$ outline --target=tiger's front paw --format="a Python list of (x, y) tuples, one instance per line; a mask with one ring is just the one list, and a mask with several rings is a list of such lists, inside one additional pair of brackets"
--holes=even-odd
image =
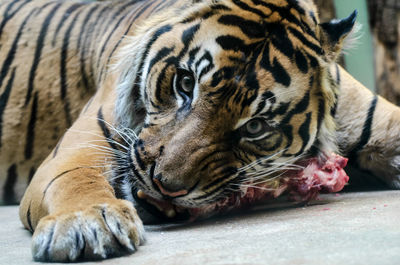
[(32, 241), (32, 252), (34, 260), (39, 261), (56, 261), (60, 262), (81, 260), (88, 259), (105, 259), (111, 257), (119, 256), (135, 252), (139, 245), (144, 242), (144, 230), (143, 225), (134, 208), (128, 201), (117, 200), (112, 203), (100, 204), (89, 206), (85, 210), (48, 216), (41, 219), (34, 233)]

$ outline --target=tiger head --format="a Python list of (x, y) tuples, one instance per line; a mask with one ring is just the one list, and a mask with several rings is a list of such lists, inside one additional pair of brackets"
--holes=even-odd
[(335, 82), (328, 69), (338, 55), (344, 39), (354, 25), (356, 13), (345, 19), (320, 24), (314, 4), (307, 0), (222, 0), (218, 1), (200, 1), (185, 8), (173, 9), (160, 15), (156, 15), (131, 37), (127, 37), (120, 53), (117, 68), (121, 72), (116, 110), (117, 120), (121, 128), (128, 128), (136, 132), (135, 140), (130, 146), (126, 158), (129, 162), (125, 172), (124, 192), (129, 193), (138, 188), (152, 198), (170, 202), (175, 205), (192, 208), (201, 207), (225, 198), (233, 192), (243, 191), (247, 185), (262, 183), (277, 177), (284, 170), (293, 166), (297, 160), (309, 156), (323, 157), (324, 153), (335, 151), (336, 146), (333, 135), (335, 128), (333, 116), (338, 91)]

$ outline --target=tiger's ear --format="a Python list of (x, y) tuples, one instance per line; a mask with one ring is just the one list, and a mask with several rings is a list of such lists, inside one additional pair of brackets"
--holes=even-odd
[(353, 29), (356, 21), (357, 13), (358, 13), (356, 9), (351, 15), (346, 18), (339, 20), (333, 20), (327, 23), (320, 24), (321, 34), (321, 42), (323, 50), (324, 50), (328, 60), (335, 61), (339, 55), (343, 45), (345, 39)]

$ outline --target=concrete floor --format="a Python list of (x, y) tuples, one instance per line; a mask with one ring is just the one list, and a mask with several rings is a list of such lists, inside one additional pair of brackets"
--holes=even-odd
[[(147, 243), (134, 255), (101, 262), (103, 264), (244, 264), (271, 264), (275, 265), (314, 264), (338, 264), (343, 265), (358, 264), (369, 265), (400, 264), (400, 191), (380, 191), (378, 192), (358, 192), (324, 195), (321, 200), (307, 207), (298, 206), (294, 207), (289, 204), (271, 207), (259, 207), (241, 214), (236, 214), (212, 219), (188, 225), (147, 226)], [(33, 264), (30, 252), (30, 234), (22, 228), (17, 216), (17, 207), (0, 207), (0, 265)]]

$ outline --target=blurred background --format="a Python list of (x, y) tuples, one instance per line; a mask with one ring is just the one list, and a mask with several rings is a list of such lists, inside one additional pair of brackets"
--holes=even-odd
[(319, 8), (321, 21), (326, 22), (333, 18), (342, 18), (346, 17), (357, 8), (359, 16), (357, 20), (362, 26), (359, 39), (355, 48), (348, 50), (341, 59), (340, 62), (353, 76), (364, 84), (368, 88), (384, 97), (395, 104), (400, 105), (400, 0), (314, 0)]

